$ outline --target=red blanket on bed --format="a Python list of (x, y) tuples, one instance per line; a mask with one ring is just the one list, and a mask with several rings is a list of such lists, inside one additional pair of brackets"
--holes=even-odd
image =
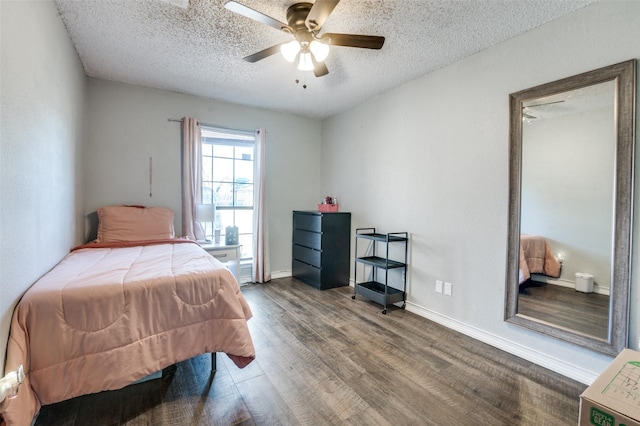
[(529, 278), (531, 273), (537, 273), (546, 275), (551, 277), (558, 278), (561, 272), (561, 265), (546, 241), (543, 237), (522, 234), (520, 241), (520, 284)]
[(75, 249), (27, 291), (14, 311), (7, 351), (6, 371), (15, 370), (19, 364), (23, 365), (27, 377), (15, 399), (4, 401), (0, 407), (3, 418), (9, 425), (29, 425), (41, 404), (49, 404), (84, 394), (120, 388), (176, 362), (207, 352), (225, 352), (241, 368), (254, 360), (255, 352), (246, 322), (252, 314), (232, 273), (196, 244), (187, 244), (187, 240), (172, 240), (170, 245), (160, 241), (142, 244), (120, 243), (101, 245), (92, 244)]

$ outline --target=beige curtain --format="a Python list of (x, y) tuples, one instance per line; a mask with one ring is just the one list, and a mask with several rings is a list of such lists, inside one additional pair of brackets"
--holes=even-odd
[(271, 280), (271, 275), (269, 257), (267, 223), (266, 192), (265, 188), (266, 176), (265, 169), (266, 147), (266, 130), (262, 128), (256, 131), (255, 138), (256, 143), (254, 167), (254, 223), (253, 246), (253, 282), (258, 283), (263, 283)]
[(187, 238), (195, 240), (195, 232), (196, 204), (201, 202), (202, 170), (201, 143), (201, 129), (196, 119), (187, 117), (182, 118), (182, 234)]

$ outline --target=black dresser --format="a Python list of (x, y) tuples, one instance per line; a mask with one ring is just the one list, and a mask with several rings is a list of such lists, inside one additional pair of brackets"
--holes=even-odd
[(292, 276), (320, 290), (349, 285), (350, 267), (350, 251), (351, 213), (342, 212), (330, 213), (324, 213), (313, 211), (293, 211), (293, 222)]

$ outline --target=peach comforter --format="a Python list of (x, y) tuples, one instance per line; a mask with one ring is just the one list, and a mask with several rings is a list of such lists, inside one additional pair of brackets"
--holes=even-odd
[(537, 273), (546, 275), (551, 277), (558, 278), (561, 273), (561, 264), (549, 246), (546, 240), (542, 237), (522, 234), (520, 241), (520, 257), (519, 266), (520, 270), (519, 283), (521, 284), (530, 278), (531, 273)]
[(25, 294), (14, 311), (7, 351), (6, 371), (13, 370), (22, 363), (27, 377), (15, 399), (4, 401), (0, 407), (0, 413), (8, 425), (29, 425), (42, 404), (50, 404), (84, 394), (121, 388), (174, 363), (207, 352), (225, 352), (241, 369), (256, 357), (247, 322), (252, 314), (233, 275), (220, 263), (197, 245), (182, 239), (181, 243), (138, 245), (130, 247), (110, 247), (82, 248), (71, 252), (52, 270), (35, 283)]

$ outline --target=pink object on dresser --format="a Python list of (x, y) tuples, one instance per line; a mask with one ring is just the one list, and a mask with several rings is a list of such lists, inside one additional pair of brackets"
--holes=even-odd
[(318, 204), (318, 211), (321, 212), (338, 212), (339, 210), (339, 205), (337, 204)]
[(121, 244), (90, 244), (70, 253), (53, 269), (34, 284), (25, 294), (14, 312), (7, 352), (6, 371), (12, 370), (22, 363), (27, 377), (15, 399), (4, 401), (0, 406), (0, 412), (8, 425), (29, 425), (42, 404), (50, 404), (85, 394), (121, 388), (174, 363), (207, 352), (225, 352), (241, 369), (255, 359), (255, 351), (247, 324), (252, 314), (232, 273), (196, 244), (187, 240), (174, 240), (169, 243), (165, 241), (148, 241), (135, 246), (132, 242)]

